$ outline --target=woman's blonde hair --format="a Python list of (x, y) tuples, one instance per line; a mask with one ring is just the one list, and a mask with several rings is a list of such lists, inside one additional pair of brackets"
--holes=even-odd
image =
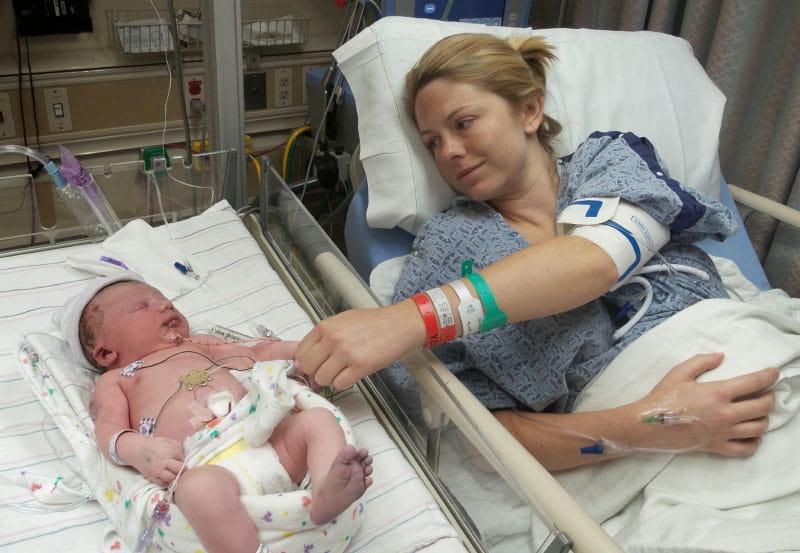
[[(514, 106), (520, 106), (532, 93), (544, 97), (546, 89), (546, 66), (556, 59), (551, 47), (547, 44), (543, 37), (513, 38), (506, 40), (487, 34), (467, 33), (449, 36), (434, 44), (422, 57), (406, 76), (406, 89), (405, 108), (416, 124), (414, 105), (416, 96), (423, 87), (432, 81), (440, 78), (473, 84), (501, 96)], [(545, 115), (537, 133), (539, 141), (546, 150), (552, 153), (551, 141), (561, 130), (560, 123)]]

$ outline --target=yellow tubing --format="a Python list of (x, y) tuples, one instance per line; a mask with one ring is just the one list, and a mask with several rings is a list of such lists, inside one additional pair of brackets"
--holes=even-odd
[(294, 131), (290, 136), (286, 143), (284, 150), (282, 164), (282, 175), (285, 180), (287, 172), (288, 155), (292, 145), (300, 135), (311, 130), (311, 127), (307, 125), (299, 128)]
[(260, 184), (261, 174), (261, 168), (258, 159), (251, 154), (247, 153), (249, 154), (247, 154), (254, 166), (257, 175), (257, 179)]

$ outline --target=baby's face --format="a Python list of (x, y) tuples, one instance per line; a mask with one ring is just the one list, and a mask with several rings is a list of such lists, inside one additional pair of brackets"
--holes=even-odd
[(107, 348), (115, 350), (119, 355), (118, 361), (124, 365), (140, 358), (147, 354), (174, 344), (180, 336), (187, 337), (189, 333), (189, 324), (185, 317), (156, 289), (146, 284), (132, 281), (113, 285), (101, 291), (94, 300), (103, 314), (101, 328), (96, 330), (99, 341), (105, 344)]

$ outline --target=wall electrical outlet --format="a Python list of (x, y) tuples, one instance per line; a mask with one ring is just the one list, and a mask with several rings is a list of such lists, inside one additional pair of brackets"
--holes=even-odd
[(58, 88), (47, 88), (43, 89), (50, 131), (54, 133), (72, 131), (71, 114), (66, 88), (60, 87)]
[(284, 107), (292, 105), (292, 67), (283, 67), (274, 69), (275, 103), (275, 107)]
[(302, 104), (308, 104), (307, 92), (308, 84), (308, 73), (312, 71), (316, 66), (302, 66)]
[(192, 109), (192, 100), (198, 100), (204, 104), (205, 104), (205, 81), (204, 76), (200, 75), (184, 76), (184, 95), (187, 106), (186, 106), (190, 117), (200, 115), (200, 113)]
[(9, 93), (0, 93), (0, 138), (12, 138), (16, 136), (16, 131)]

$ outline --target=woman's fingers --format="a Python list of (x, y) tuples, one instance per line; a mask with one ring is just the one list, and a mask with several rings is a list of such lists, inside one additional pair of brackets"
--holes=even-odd
[(766, 416), (762, 418), (748, 421), (737, 424), (731, 427), (730, 432), (730, 439), (737, 440), (760, 438), (767, 431), (769, 424), (769, 420)]
[(311, 350), (316, 346), (320, 339), (319, 325), (317, 325), (300, 341), (295, 352), (295, 358), (299, 360), (308, 356), (310, 350)]
[[(317, 384), (325, 386), (328, 385), (332, 385), (337, 377), (345, 368), (346, 364), (334, 355), (329, 357), (320, 365), (318, 370), (313, 375), (314, 380)], [(337, 388), (341, 390), (346, 388)]]
[(295, 356), (299, 370), (308, 375), (314, 377), (322, 365), (330, 355), (329, 350), (330, 349), (322, 338), (321, 322), (318, 326), (301, 341), (296, 351)]
[(743, 400), (734, 402), (732, 405), (736, 413), (737, 422), (759, 419), (765, 417), (771, 412), (775, 402), (775, 397), (774, 392), (767, 392), (760, 396), (752, 399)]
[(676, 378), (682, 380), (694, 381), (702, 374), (719, 366), (725, 356), (721, 353), (712, 353), (710, 354), (697, 354), (676, 366), (672, 369), (665, 379), (670, 378)]
[(779, 370), (775, 368), (769, 368), (728, 379), (724, 383), (730, 398), (733, 399), (743, 398), (755, 395), (773, 385), (777, 380), (780, 374)]
[(332, 384), (335, 390), (345, 390), (353, 386), (361, 377), (352, 367), (345, 367), (340, 372), (333, 380)]
[(753, 455), (761, 444), (761, 438), (750, 438), (752, 439), (732, 440), (728, 440), (721, 449), (716, 452), (719, 454), (732, 457), (747, 457)]

